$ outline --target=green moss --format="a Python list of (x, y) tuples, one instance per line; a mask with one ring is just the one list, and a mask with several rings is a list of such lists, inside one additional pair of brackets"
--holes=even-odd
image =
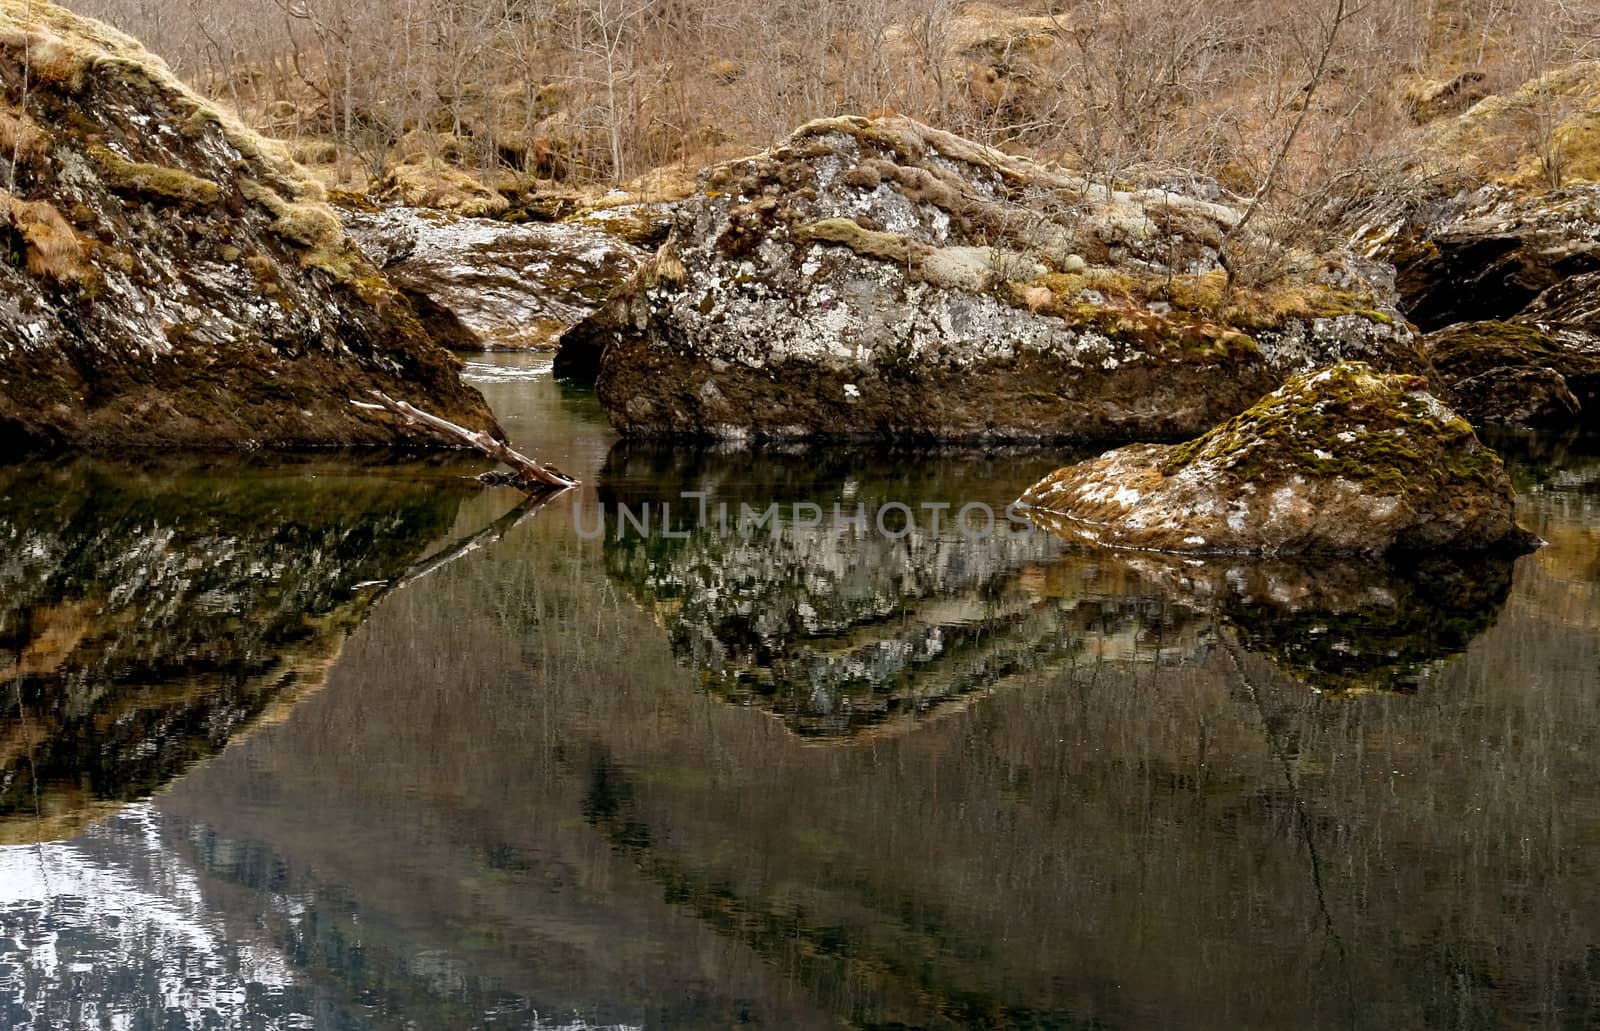
[(1418, 377), (1376, 374), (1363, 363), (1348, 363), (1296, 378), (1243, 413), (1201, 437), (1173, 448), (1161, 468), (1163, 475), (1172, 475), (1198, 461), (1212, 464), (1243, 482), (1279, 479), (1294, 472), (1313, 477), (1348, 479), (1379, 496), (1404, 496), (1416, 491), (1434, 492), (1443, 484), (1473, 482), (1491, 486), (1498, 483), (1503, 468), (1497, 454), (1480, 443), (1469, 424), (1423, 392), (1427, 382)]
[(217, 205), (222, 196), (222, 188), (214, 182), (173, 167), (131, 161), (101, 145), (95, 144), (88, 147), (87, 153), (98, 169), (102, 182), (115, 192), (174, 203), (180, 206), (195, 208)]
[(1462, 375), (1470, 375), (1491, 368), (1509, 365), (1544, 365), (1565, 357), (1564, 349), (1548, 334), (1536, 327), (1496, 321), (1485, 321), (1454, 326), (1428, 336), (1429, 355), (1440, 370)]

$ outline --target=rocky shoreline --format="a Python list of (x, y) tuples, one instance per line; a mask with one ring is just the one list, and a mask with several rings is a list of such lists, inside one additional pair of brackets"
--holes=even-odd
[[(558, 349), (557, 374), (588, 382), (623, 436), (734, 441), (838, 439), (1014, 445), (1069, 440), (1133, 444), (1041, 482), (1026, 498), (1041, 521), (1095, 544), (1176, 551), (1374, 553), (1522, 545), (1503, 472), (1467, 424), (1574, 425), (1593, 407), (1600, 378), (1600, 184), (1541, 191), (1509, 181), (1378, 197), (1348, 244), (1289, 244), (1250, 223), (1255, 201), (1173, 168), (1130, 168), (1113, 184), (1006, 153), (897, 115), (817, 119), (765, 152), (707, 167), (690, 193), (657, 203), (621, 196), (532, 224), (341, 198), (337, 210), (284, 154), (196, 97), (132, 39), (51, 6), (34, 15), (7, 0), (3, 52), (12, 72), (38, 47), (60, 66), (29, 92), (8, 78), (9, 190), (3, 193), (10, 296), (0, 311), (0, 422), (15, 440), (89, 446), (287, 446), (416, 442), (397, 420), (347, 403), (375, 388), (396, 393), (473, 428), (495, 423), (446, 350)], [(1272, 267), (1238, 275), (1240, 253)]]

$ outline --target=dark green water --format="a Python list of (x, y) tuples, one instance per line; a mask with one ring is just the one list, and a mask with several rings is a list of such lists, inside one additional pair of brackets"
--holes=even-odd
[(475, 372), (515, 439), (586, 481), (542, 510), (460, 479), (483, 465), (456, 457), (409, 464), (336, 456), (115, 462), (74, 458), (0, 468), (0, 1027), (258, 1028), (915, 1027), (1590, 1027), (1600, 1019), (1600, 446), (1545, 440), (1500, 440), (1520, 483), (1522, 520), (1551, 543), (1521, 560), (1376, 566), (1193, 562), (1080, 553), (1009, 523), (1003, 506), (1069, 453), (710, 452), (617, 444), (591, 398), (561, 389), (529, 358), (480, 361)]

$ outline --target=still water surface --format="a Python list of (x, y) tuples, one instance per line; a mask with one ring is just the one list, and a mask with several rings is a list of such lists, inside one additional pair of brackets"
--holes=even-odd
[[(999, 509), (1069, 454), (794, 449), (748, 453), (618, 444), (590, 395), (557, 385), (537, 358), (496, 356), (471, 367), (514, 438), (586, 483), (542, 510), (462, 481), (482, 466), (455, 456), (407, 463), (368, 457), (63, 459), (0, 469), (0, 1027), (174, 1028), (1231, 1027), (1585, 1027), (1600, 1020), (1600, 455), (1593, 442), (1508, 439), (1524, 521), (1550, 544), (1522, 560), (1375, 566), (1178, 562), (1077, 552), (1038, 534), (961, 532), (949, 514), (974, 501)], [(909, 534), (832, 523), (833, 505), (875, 513), (894, 501), (917, 516)], [(723, 530), (714, 512), (779, 505), (780, 522)], [(652, 506), (648, 531), (616, 518)]]

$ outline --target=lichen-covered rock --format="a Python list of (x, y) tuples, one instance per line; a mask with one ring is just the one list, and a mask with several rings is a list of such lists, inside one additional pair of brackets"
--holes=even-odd
[(1545, 328), (1535, 324), (1490, 321), (1458, 324), (1428, 335), (1426, 341), (1441, 396), (1475, 424), (1492, 423), (1523, 426), (1571, 424), (1584, 410), (1600, 410), (1600, 339), (1576, 328), (1553, 324)]
[(1528, 323), (1551, 325), (1583, 331), (1600, 339), (1600, 271), (1570, 276), (1540, 295), (1521, 312), (1520, 318)]
[(157, 59), (125, 35), (49, 3), (0, 2), (0, 184), (0, 331), (0, 439), (107, 446), (368, 444), (420, 439), (389, 415), (356, 409), (349, 401), (381, 388), (477, 429), (495, 426), (482, 397), (459, 380), (457, 362), (428, 338), (403, 299), (359, 254), (314, 185), (277, 149), (187, 91)]
[(1423, 367), (1414, 332), (1393, 310), (1391, 292), (1378, 266), (1349, 255), (1285, 255), (1287, 272), (1268, 288), (1226, 294), (1218, 250), (1240, 209), (1221, 189), (1175, 177), (1138, 190), (1115, 190), (901, 119), (838, 118), (809, 123), (774, 150), (707, 170), (696, 196), (679, 206), (672, 234), (653, 260), (567, 340), (598, 368), (598, 396), (624, 433), (724, 436), (895, 435), (964, 439), (1176, 437), (1195, 433), (1240, 410), (1289, 375), (1343, 359), (1364, 359), (1402, 371)]
[(576, 223), (514, 224), (399, 207), (376, 213), (350, 212), (345, 215), (348, 230), (362, 249), (407, 296), (434, 337), (454, 348), (469, 350), (553, 350), (562, 332), (594, 311), (610, 291), (627, 279), (645, 257), (641, 251), (593, 226)]
[(1182, 445), (1133, 445), (1059, 471), (1028, 490), (1022, 498), (1031, 518), (1066, 537), (1114, 547), (1183, 553), (1368, 554), (1524, 547), (1531, 539), (1514, 521), (1512, 486), (1497, 454), (1480, 443), (1469, 424), (1426, 391), (1426, 382), (1415, 376), (1379, 374), (1363, 363), (1344, 363), (1292, 380), (1248, 410), (1203, 436)]

